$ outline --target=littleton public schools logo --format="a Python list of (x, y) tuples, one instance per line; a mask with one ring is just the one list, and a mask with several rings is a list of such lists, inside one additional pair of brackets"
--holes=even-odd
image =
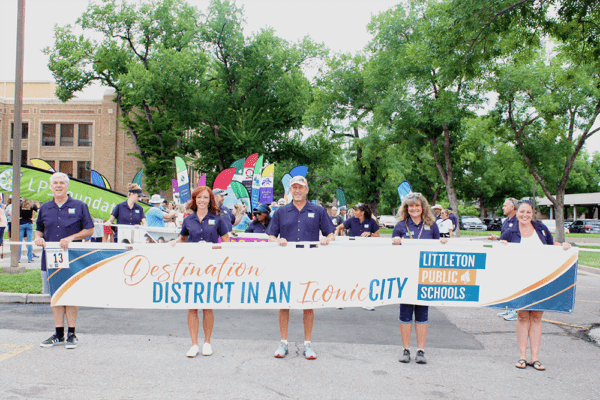
[[(10, 168), (0, 172), (0, 188), (5, 191), (12, 191), (13, 179), (13, 170), (14, 169)], [(23, 176), (22, 172), (21, 174), (21, 178)]]

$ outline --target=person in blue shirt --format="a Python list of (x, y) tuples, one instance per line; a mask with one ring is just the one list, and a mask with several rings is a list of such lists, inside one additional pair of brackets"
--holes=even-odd
[(247, 212), (247, 206), (244, 204), (240, 203), (236, 203), (232, 211), (235, 214), (236, 220), (238, 215), (242, 214), (242, 217), (239, 223), (233, 226), (233, 229), (238, 230), (244, 231), (247, 229), (248, 225), (252, 220), (248, 217)]
[(233, 226), (239, 224), (242, 219), (242, 215), (234, 215), (230, 209), (224, 205), (225, 196), (227, 196), (226, 190), (216, 188), (218, 189), (214, 189), (214, 194), (216, 201), (221, 213), (221, 217), (224, 221), (228, 229), (228, 232), (232, 232)]
[(146, 217), (143, 208), (136, 202), (140, 201), (143, 192), (140, 186), (132, 183), (128, 185), (128, 196), (127, 200), (116, 205), (111, 214), (111, 216), (105, 225), (109, 226), (114, 222), (120, 225), (142, 225), (146, 226)]
[(166, 213), (161, 210), (158, 206), (164, 201), (159, 194), (154, 194), (149, 201), (153, 206), (146, 215), (147, 226), (152, 227), (165, 227), (165, 221), (175, 220), (176, 216), (176, 211), (172, 210)]
[[(440, 239), (439, 229), (434, 215), (426, 198), (421, 193), (409, 193), (404, 199), (400, 208), (398, 221), (392, 233), (392, 241), (394, 245), (400, 245), (403, 240), (418, 239), (439, 239), (441, 243), (447, 243), (447, 238)], [(398, 361), (406, 363), (410, 362), (410, 345), (413, 317), (414, 313), (415, 328), (417, 339), (417, 350), (415, 361), (425, 365), (426, 361), (424, 350), (428, 327), (428, 306), (405, 304), (400, 304), (400, 311), (399, 324), (403, 347), (403, 352)]]
[[(329, 216), (324, 208), (307, 201), (309, 189), (307, 181), (303, 176), (295, 176), (290, 183), (290, 194), (294, 200), (290, 203), (281, 207), (275, 212), (267, 230), (269, 241), (276, 242), (282, 246), (286, 246), (288, 242), (313, 241), (319, 241), (319, 231), (324, 236), (320, 240), (320, 245), (327, 245), (335, 238), (334, 227)], [(317, 355), (312, 348), (311, 341), (312, 330), (314, 321), (314, 313), (312, 309), (305, 309), (303, 315), (305, 337), (304, 348), (304, 355), (306, 359), (316, 359)], [(275, 353), (275, 358), (283, 358), (288, 352), (288, 344), (287, 340), (289, 317), (289, 309), (280, 309), (279, 314), (279, 321), (281, 337), (281, 342)]]
[(338, 235), (343, 230), (347, 228), (348, 236), (353, 237), (357, 236), (368, 237), (380, 237), (379, 227), (376, 221), (372, 217), (372, 212), (369, 206), (365, 204), (359, 203), (354, 206), (355, 216), (348, 219), (339, 225), (337, 226), (335, 234)]
[[(517, 211), (517, 217), (518, 223), (501, 234), (500, 242), (504, 244), (513, 243), (519, 243), (526, 246), (533, 247), (544, 245), (553, 245), (562, 246), (565, 251), (572, 246), (567, 242), (561, 243), (555, 242), (550, 230), (541, 222), (533, 221), (533, 206), (529, 200), (518, 202)], [(516, 328), (518, 344), (520, 353), (520, 358), (516, 364), (516, 368), (523, 369), (530, 365), (537, 370), (543, 371), (545, 368), (539, 360), (539, 350), (541, 342), (543, 311), (537, 311), (533, 305), (525, 310), (517, 310), (517, 324)], [(528, 340), (530, 345), (531, 361), (527, 363), (527, 344)]]
[(460, 228), (457, 216), (453, 213), (453, 209), (449, 206), (447, 209), (449, 216), (449, 218), (452, 222), (454, 226), (453, 227), (453, 232), (455, 237), (459, 237), (460, 236), (459, 232)]
[(254, 214), (256, 218), (250, 223), (245, 231), (247, 233), (266, 233), (269, 224), (271, 219), (269, 208), (267, 205), (261, 204), (255, 210)]
[[(501, 234), (510, 229), (518, 223), (516, 216), (516, 212), (518, 204), (518, 200), (512, 197), (506, 199), (503, 205), (503, 213), (507, 217), (503, 223), (501, 227)], [(513, 321), (517, 320), (518, 316), (516, 311), (512, 309), (508, 309), (502, 312), (496, 314), (508, 321)], [(497, 240), (501, 237), (490, 233), (489, 240)]]
[[(64, 250), (68, 250), (69, 244), (74, 241), (80, 241), (91, 236), (94, 230), (94, 225), (86, 203), (73, 199), (67, 194), (69, 185), (69, 176), (58, 171), (50, 177), (50, 185), (54, 198), (41, 206), (39, 210), (35, 235), (35, 244), (45, 248), (47, 242), (59, 242), (60, 247)], [(64, 343), (67, 349), (75, 349), (78, 341), (75, 332), (78, 308), (74, 306), (53, 306), (52, 308), (55, 324), (55, 334), (41, 343), (40, 347), (50, 347)], [(43, 250), (41, 263), (42, 279), (47, 281), (46, 254)], [(64, 320), (66, 314), (68, 333), (66, 342), (64, 338)]]
[[(218, 243), (219, 237), (223, 243), (230, 241), (226, 225), (221, 217), (219, 216), (220, 212), (213, 192), (208, 186), (199, 186), (192, 193), (192, 197), (188, 204), (188, 208), (194, 212), (184, 219), (180, 233), (177, 239), (170, 242), (174, 245), (179, 242), (205, 242)], [(192, 342), (192, 347), (186, 352), (187, 357), (193, 358), (199, 353), (200, 349), (198, 342), (199, 322), (198, 309), (189, 309), (187, 318), (190, 335)], [(203, 309), (203, 328), (205, 336), (205, 340), (202, 347), (202, 355), (207, 356), (212, 355), (211, 337), (214, 324), (214, 314), (212, 309)]]

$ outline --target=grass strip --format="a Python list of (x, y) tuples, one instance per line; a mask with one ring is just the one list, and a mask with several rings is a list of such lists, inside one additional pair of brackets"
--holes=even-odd
[(1, 273), (4, 268), (0, 268), (0, 292), (17, 293), (42, 294), (42, 280), (40, 270), (35, 269), (27, 270), (23, 273), (15, 274), (7, 274)]

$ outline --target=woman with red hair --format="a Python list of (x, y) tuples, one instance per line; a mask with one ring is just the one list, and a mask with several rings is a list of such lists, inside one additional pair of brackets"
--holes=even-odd
[[(194, 212), (184, 219), (179, 237), (171, 242), (173, 246), (178, 242), (206, 242), (217, 243), (220, 237), (222, 242), (230, 242), (226, 224), (222, 221), (218, 207), (212, 190), (206, 186), (200, 186), (193, 191), (191, 199), (187, 207)], [(199, 322), (198, 309), (189, 309), (187, 318), (189, 331), (192, 341), (192, 346), (186, 355), (191, 358), (196, 356), (200, 350), (198, 342)], [(214, 315), (212, 309), (203, 309), (203, 328), (205, 336), (205, 340), (202, 348), (202, 354), (206, 356), (212, 355), (211, 336), (214, 324)]]

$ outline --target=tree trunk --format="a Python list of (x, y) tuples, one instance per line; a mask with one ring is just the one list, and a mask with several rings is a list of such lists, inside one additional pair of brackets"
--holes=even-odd
[(565, 190), (559, 188), (558, 192), (555, 199), (551, 199), (551, 200), (555, 207), (555, 212), (556, 230), (555, 241), (563, 243), (565, 241), (564, 226), (564, 198)]

